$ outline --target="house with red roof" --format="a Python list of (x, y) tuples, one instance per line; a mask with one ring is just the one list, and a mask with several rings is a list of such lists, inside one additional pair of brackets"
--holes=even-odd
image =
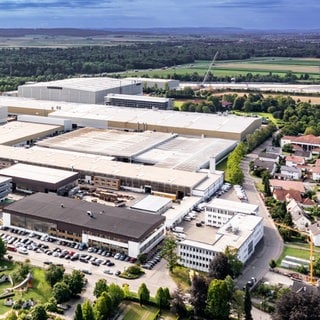
[(315, 148), (320, 148), (320, 137), (312, 135), (304, 135), (300, 136), (283, 136), (281, 139), (281, 147), (282, 147), (287, 144), (294, 144), (298, 146), (301, 146), (303, 150), (308, 150), (310, 151)]

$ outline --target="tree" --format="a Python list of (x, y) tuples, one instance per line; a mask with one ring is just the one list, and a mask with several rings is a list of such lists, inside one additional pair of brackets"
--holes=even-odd
[(74, 296), (80, 293), (81, 293), (82, 290), (85, 284), (84, 280), (84, 276), (82, 272), (78, 270), (73, 270), (71, 275), (64, 275), (64, 281), (68, 286), (70, 290), (72, 296)]
[(45, 272), (45, 278), (46, 280), (50, 285), (52, 288), (57, 282), (62, 281), (65, 270), (63, 266), (58, 266), (54, 264), (51, 264)]
[(59, 282), (55, 284), (52, 290), (52, 296), (56, 299), (57, 303), (60, 303), (68, 301), (71, 297), (71, 292), (68, 286), (65, 282)]
[(3, 258), (6, 253), (7, 249), (5, 243), (1, 237), (0, 238), (0, 259), (4, 259)]
[(271, 191), (269, 178), (267, 175), (264, 179), (263, 183), (264, 185), (264, 194), (268, 197), (272, 195), (272, 192)]
[(170, 293), (168, 288), (167, 287), (162, 291), (164, 291), (164, 295), (165, 297), (164, 301), (165, 303), (164, 308), (168, 309), (170, 306), (170, 302), (171, 298)]
[(165, 238), (162, 249), (161, 250), (161, 256), (165, 258), (167, 261), (167, 266), (170, 272), (172, 272), (174, 267), (177, 263), (178, 257), (176, 253), (176, 250), (177, 246), (175, 238), (173, 236), (169, 236)]
[(253, 320), (251, 312), (252, 308), (251, 296), (250, 293), (248, 285), (247, 287), (246, 285), (245, 289), (244, 306), (245, 320)]
[(207, 306), (206, 310), (208, 315), (211, 319), (216, 319), (225, 320), (229, 319), (230, 309), (230, 293), (228, 289), (228, 286), (225, 280), (214, 279), (210, 284), (208, 291), (207, 302)]
[(118, 285), (114, 283), (111, 283), (108, 288), (108, 292), (109, 294), (112, 299), (113, 303), (113, 307), (116, 308), (121, 303), (124, 298), (124, 292), (122, 288)]
[(94, 320), (96, 319), (95, 316), (92, 306), (89, 300), (85, 300), (82, 306), (82, 312), (83, 320)]
[(192, 280), (192, 282), (190, 290), (190, 302), (193, 307), (195, 316), (203, 316), (206, 306), (206, 301), (208, 290), (208, 283), (207, 279), (203, 276), (199, 275), (195, 275)]
[(73, 318), (73, 320), (83, 320), (82, 308), (80, 303), (76, 305), (75, 312)]
[(113, 303), (113, 301), (109, 293), (107, 292), (103, 292), (102, 294), (96, 301), (93, 308), (94, 310), (95, 318), (100, 320), (104, 319), (108, 319), (108, 317), (112, 312), (114, 308)]
[(320, 306), (319, 302), (320, 298), (320, 293), (315, 293), (307, 292), (303, 291), (298, 293), (290, 291), (285, 293), (277, 300), (274, 313), (272, 315), (272, 319), (277, 320), (284, 320), (319, 319), (320, 311)]
[(235, 278), (239, 276), (240, 275), (243, 268), (243, 264), (238, 258), (238, 250), (232, 248), (228, 246), (227, 247), (225, 250), (225, 254), (228, 260), (229, 265), (231, 270), (230, 276), (233, 278)]
[(176, 314), (180, 317), (183, 318), (185, 315), (186, 317), (187, 311), (186, 306), (184, 302), (184, 297), (182, 289), (180, 285), (178, 285), (178, 286), (172, 295), (171, 307), (171, 311)]
[(162, 287), (159, 287), (156, 293), (155, 299), (158, 306), (160, 310), (160, 311), (164, 308), (166, 308), (167, 304), (167, 299), (166, 294)]
[(107, 282), (105, 279), (99, 279), (95, 284), (95, 285), (93, 293), (96, 298), (100, 297), (102, 293), (108, 291), (108, 287)]
[(47, 313), (43, 305), (39, 304), (32, 309), (31, 316), (31, 320), (46, 320), (48, 317)]
[(139, 288), (138, 290), (138, 294), (139, 300), (141, 306), (149, 301), (150, 297), (150, 292), (147, 287), (145, 283), (142, 283)]
[(223, 280), (227, 277), (226, 276), (231, 274), (232, 273), (230, 264), (229, 263), (227, 256), (223, 253), (222, 252), (218, 252), (211, 261), (209, 265), (208, 277), (211, 279), (218, 279)]
[(244, 292), (241, 290), (235, 290), (235, 292), (233, 294), (231, 302), (231, 307), (234, 313), (236, 313), (238, 319), (242, 319), (242, 317), (244, 313)]

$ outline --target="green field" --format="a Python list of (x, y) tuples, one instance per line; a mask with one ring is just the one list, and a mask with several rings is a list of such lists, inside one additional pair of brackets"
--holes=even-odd
[(137, 303), (126, 303), (125, 312), (126, 312), (124, 318), (123, 316), (123, 320), (153, 320), (158, 312), (159, 309), (155, 307), (147, 306), (141, 306)]
[[(320, 59), (292, 58), (276, 58), (267, 57), (265, 58), (256, 58), (244, 60), (216, 61), (210, 72), (217, 76), (226, 76), (235, 77), (240, 75), (244, 75), (248, 73), (266, 75), (270, 73), (279, 75), (283, 77), (286, 73), (291, 72), (297, 76), (303, 75), (307, 73), (311, 79), (320, 79)], [(198, 60), (193, 63), (168, 68), (148, 70), (130, 71), (126, 72), (126, 76), (138, 76), (147, 75), (150, 77), (171, 77), (174, 73), (180, 75), (197, 73), (204, 76), (209, 66), (211, 61)]]

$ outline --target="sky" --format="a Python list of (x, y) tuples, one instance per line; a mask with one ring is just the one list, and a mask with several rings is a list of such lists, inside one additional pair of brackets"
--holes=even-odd
[(236, 27), (248, 29), (275, 29), (279, 30), (290, 29), (320, 29), (320, 0), (193, 0), (93, 0), (89, 1), (81, 0), (0, 0), (0, 28), (57, 28), (64, 27), (97, 29), (120, 28), (184, 27)]

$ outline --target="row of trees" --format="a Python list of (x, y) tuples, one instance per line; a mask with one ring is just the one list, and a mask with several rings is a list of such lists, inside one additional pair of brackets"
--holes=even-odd
[(228, 158), (225, 173), (226, 177), (225, 178), (226, 180), (233, 184), (242, 184), (242, 183), (244, 179), (244, 174), (240, 166), (242, 158), (244, 157), (247, 151), (247, 146), (243, 143), (241, 143), (237, 145), (237, 147), (229, 154)]

